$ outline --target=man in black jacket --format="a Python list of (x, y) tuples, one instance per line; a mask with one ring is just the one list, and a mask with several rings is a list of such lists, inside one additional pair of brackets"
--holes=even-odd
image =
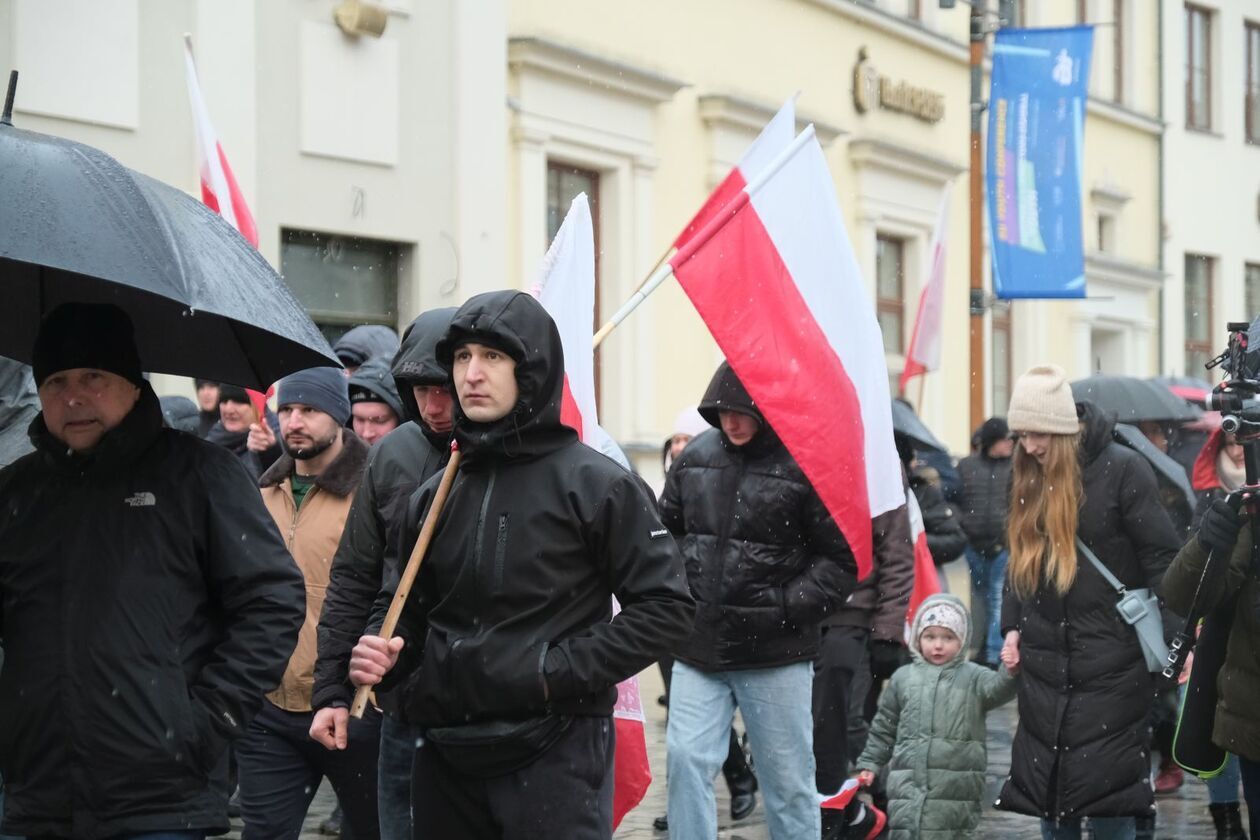
[(228, 741), (239, 736), (283, 673), (305, 615), (304, 582), (246, 472), (229, 453), (185, 433), (163, 428), (158, 400), (143, 378), (129, 318), (112, 304), (64, 304), (48, 315), (35, 342), (33, 367), (43, 411), (30, 426), (36, 450), (0, 472), (0, 629), (7, 657), (0, 679), (0, 762), (7, 787), (3, 831), (26, 836), (95, 839), (163, 832), (170, 837), (197, 838), (227, 830), (226, 751)]
[[(559, 422), (565, 368), (558, 329), (536, 299), (517, 291), (476, 295), (461, 307), (436, 352), (440, 363), (450, 368), (458, 400), (454, 432), (464, 459), (400, 623), (398, 638), (363, 637), (351, 660), (351, 679), (373, 685), (389, 670), (391, 684), (403, 681), (406, 716), (426, 731), (413, 766), (413, 804), (426, 833), (436, 837), (487, 838), (565, 837), (580, 840), (611, 837), (613, 736), (611, 716), (619, 682), (649, 666), (688, 630), (692, 606), (678, 552), (643, 485), (628, 471), (578, 441), (575, 431)], [(434, 477), (412, 499), (398, 556), (408, 557), (439, 481)], [(622, 607), (613, 618), (613, 595)]]
[(973, 622), (977, 642), (976, 661), (996, 668), (1001, 647), (1000, 616), (1008, 555), (1007, 526), (1011, 485), (1011, 459), (1014, 447), (1006, 421), (998, 416), (985, 421), (977, 432), (977, 452), (959, 461), (958, 469), (962, 480), (962, 527), (969, 539), (965, 552), (970, 570)]
[[(385, 437), (371, 452), (367, 470), (348, 515), (347, 524), (332, 564), (330, 581), (319, 623), (313, 706), (317, 709), (310, 735), (329, 749), (346, 749), (348, 709), (354, 693), (347, 674), (351, 649), (367, 627), (373, 605), (386, 577), (397, 578), (397, 542), (409, 497), (431, 476), (441, 470), (448, 459), (452, 414), (448, 372), (436, 362), (436, 346), (449, 327), (455, 308), (441, 308), (422, 313), (406, 331), (392, 369), (397, 394), (408, 421)], [(419, 732), (402, 720), (397, 700), (378, 690), (376, 697), (384, 712), (378, 773), (378, 807), (382, 840), (404, 840), (411, 835), (411, 765)], [(351, 376), (350, 385), (370, 366), (370, 362)]]
[(773, 840), (821, 836), (820, 812), (816, 793), (811, 693), (820, 622), (843, 603), (856, 583), (856, 563), (844, 537), (804, 474), (767, 423), (728, 364), (721, 365), (711, 382), (698, 410), (715, 429), (693, 439), (670, 470), (661, 500), (662, 520), (679, 541), (697, 611), (693, 632), (675, 652), (667, 733), (669, 830), (684, 838), (713, 838), (718, 833), (712, 783), (727, 753), (728, 733), (736, 706), (741, 710), (767, 811), (767, 821)]

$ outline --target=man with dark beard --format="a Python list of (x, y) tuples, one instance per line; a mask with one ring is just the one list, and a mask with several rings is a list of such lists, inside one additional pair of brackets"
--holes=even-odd
[(236, 748), (244, 839), (298, 838), (307, 809), (322, 778), (327, 776), (338, 795), (347, 825), (357, 840), (372, 840), (379, 836), (376, 802), (376, 768), (381, 716), (373, 712), (349, 728), (347, 749), (331, 753), (308, 739), (312, 718), (312, 691), (316, 652), (316, 630), (332, 559), (344, 529), (349, 509), (367, 462), (368, 448), (345, 424), (352, 413), (345, 376), (334, 368), (313, 368), (290, 375), (277, 385), (278, 409), (283, 454), (260, 480), (263, 500), (305, 578), (307, 598), (305, 622), (279, 688), (268, 695), (262, 710)]

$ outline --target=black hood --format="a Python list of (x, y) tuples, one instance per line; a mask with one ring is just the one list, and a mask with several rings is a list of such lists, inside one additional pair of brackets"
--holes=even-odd
[(1100, 455), (1113, 440), (1113, 432), (1116, 421), (1115, 415), (1107, 413), (1090, 401), (1081, 401), (1076, 404), (1078, 417), (1082, 424), (1079, 448), (1080, 461), (1083, 466), (1090, 464)]
[(0, 468), (14, 461), (32, 449), (27, 432), (31, 422), (40, 409), (36, 386), (29, 366), (7, 358), (0, 358)]
[(348, 331), (334, 344), (333, 349), (338, 358), (351, 365), (360, 365), (376, 355), (393, 355), (399, 347), (398, 335), (394, 329), (383, 325), (370, 324), (355, 327)]
[(348, 388), (352, 405), (355, 401), (356, 391), (366, 391), (377, 397), (376, 401), (386, 403), (401, 423), (407, 418), (391, 370), (391, 356), (382, 354), (369, 359), (361, 365), (348, 380)]
[(419, 385), (444, 385), (450, 388), (450, 372), (437, 362), (436, 346), (450, 328), (451, 321), (457, 310), (453, 306), (425, 311), (420, 314), (404, 332), (402, 343), (393, 361), (392, 371), (399, 396), (407, 419), (417, 424), (427, 439), (436, 447), (444, 451), (449, 445), (450, 433), (441, 434), (434, 432), (421, 420), (412, 388)]
[(528, 294), (516, 291), (498, 291), (477, 295), (467, 301), (454, 315), (447, 333), (436, 345), (436, 358), (449, 375), (456, 346), (470, 341), (498, 348), (516, 360), (515, 375), (519, 391), (516, 407), (506, 416), (491, 423), (474, 423), (464, 416), (457, 399), (454, 404), (455, 435), (465, 456), (496, 458), (533, 457), (577, 441), (576, 431), (560, 423), (564, 376), (564, 362), (561, 339), (556, 325), (539, 302)]
[[(723, 361), (712, 378), (698, 407), (698, 411), (705, 420), (720, 432), (723, 445), (732, 451), (741, 451), (748, 454), (759, 454), (776, 446), (779, 441), (728, 362)], [(736, 412), (753, 417), (760, 425), (760, 430), (750, 442), (741, 447), (735, 447), (721, 430), (720, 413), (724, 411)]]

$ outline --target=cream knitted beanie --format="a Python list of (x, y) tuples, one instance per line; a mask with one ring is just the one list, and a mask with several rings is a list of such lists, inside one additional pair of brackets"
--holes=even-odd
[(1018, 378), (1014, 386), (1007, 417), (1007, 423), (1012, 431), (1057, 434), (1075, 434), (1080, 430), (1074, 399), (1063, 369), (1055, 365), (1043, 365), (1032, 368)]

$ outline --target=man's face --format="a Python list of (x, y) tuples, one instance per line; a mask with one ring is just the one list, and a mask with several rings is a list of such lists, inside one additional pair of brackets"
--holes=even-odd
[(443, 385), (417, 385), (412, 387), (421, 421), (435, 434), (444, 434), (450, 431), (453, 421), (453, 402), (450, 389)]
[(352, 426), (355, 434), (370, 446), (398, 427), (398, 418), (387, 404), (376, 402), (359, 402), (352, 405)]
[(217, 384), (211, 383), (203, 383), (197, 389), (196, 393), (198, 406), (200, 411), (205, 412), (214, 411), (218, 406), (220, 390)]
[(988, 457), (995, 459), (1002, 459), (1009, 458), (1013, 455), (1014, 447), (1014, 441), (1008, 437), (999, 440), (990, 445), (988, 451)]
[(224, 400), (219, 405), (221, 421), (226, 431), (232, 433), (236, 433), (248, 431), (250, 425), (258, 420), (256, 413), (251, 403), (243, 403), (232, 400)]
[(507, 416), (515, 406), (520, 392), (515, 376), (516, 361), (504, 352), (488, 346), (470, 342), (457, 348), (454, 354), (453, 377), (462, 412), (473, 422), (489, 423)]
[(285, 451), (296, 460), (306, 460), (320, 455), (335, 443), (340, 435), (340, 427), (332, 417), (324, 412), (301, 403), (290, 403), (279, 407), (277, 414), (279, 419), (282, 444)]
[(130, 412), (139, 398), (140, 390), (135, 384), (111, 372), (90, 368), (74, 368), (52, 373), (39, 387), (38, 392), (46, 426), (52, 435), (77, 453), (89, 451), (97, 445), (104, 434), (118, 425)]
[(731, 443), (737, 446), (742, 446), (750, 442), (757, 433), (760, 427), (758, 420), (751, 416), (739, 412), (725, 411), (719, 411), (719, 418), (722, 430)]

